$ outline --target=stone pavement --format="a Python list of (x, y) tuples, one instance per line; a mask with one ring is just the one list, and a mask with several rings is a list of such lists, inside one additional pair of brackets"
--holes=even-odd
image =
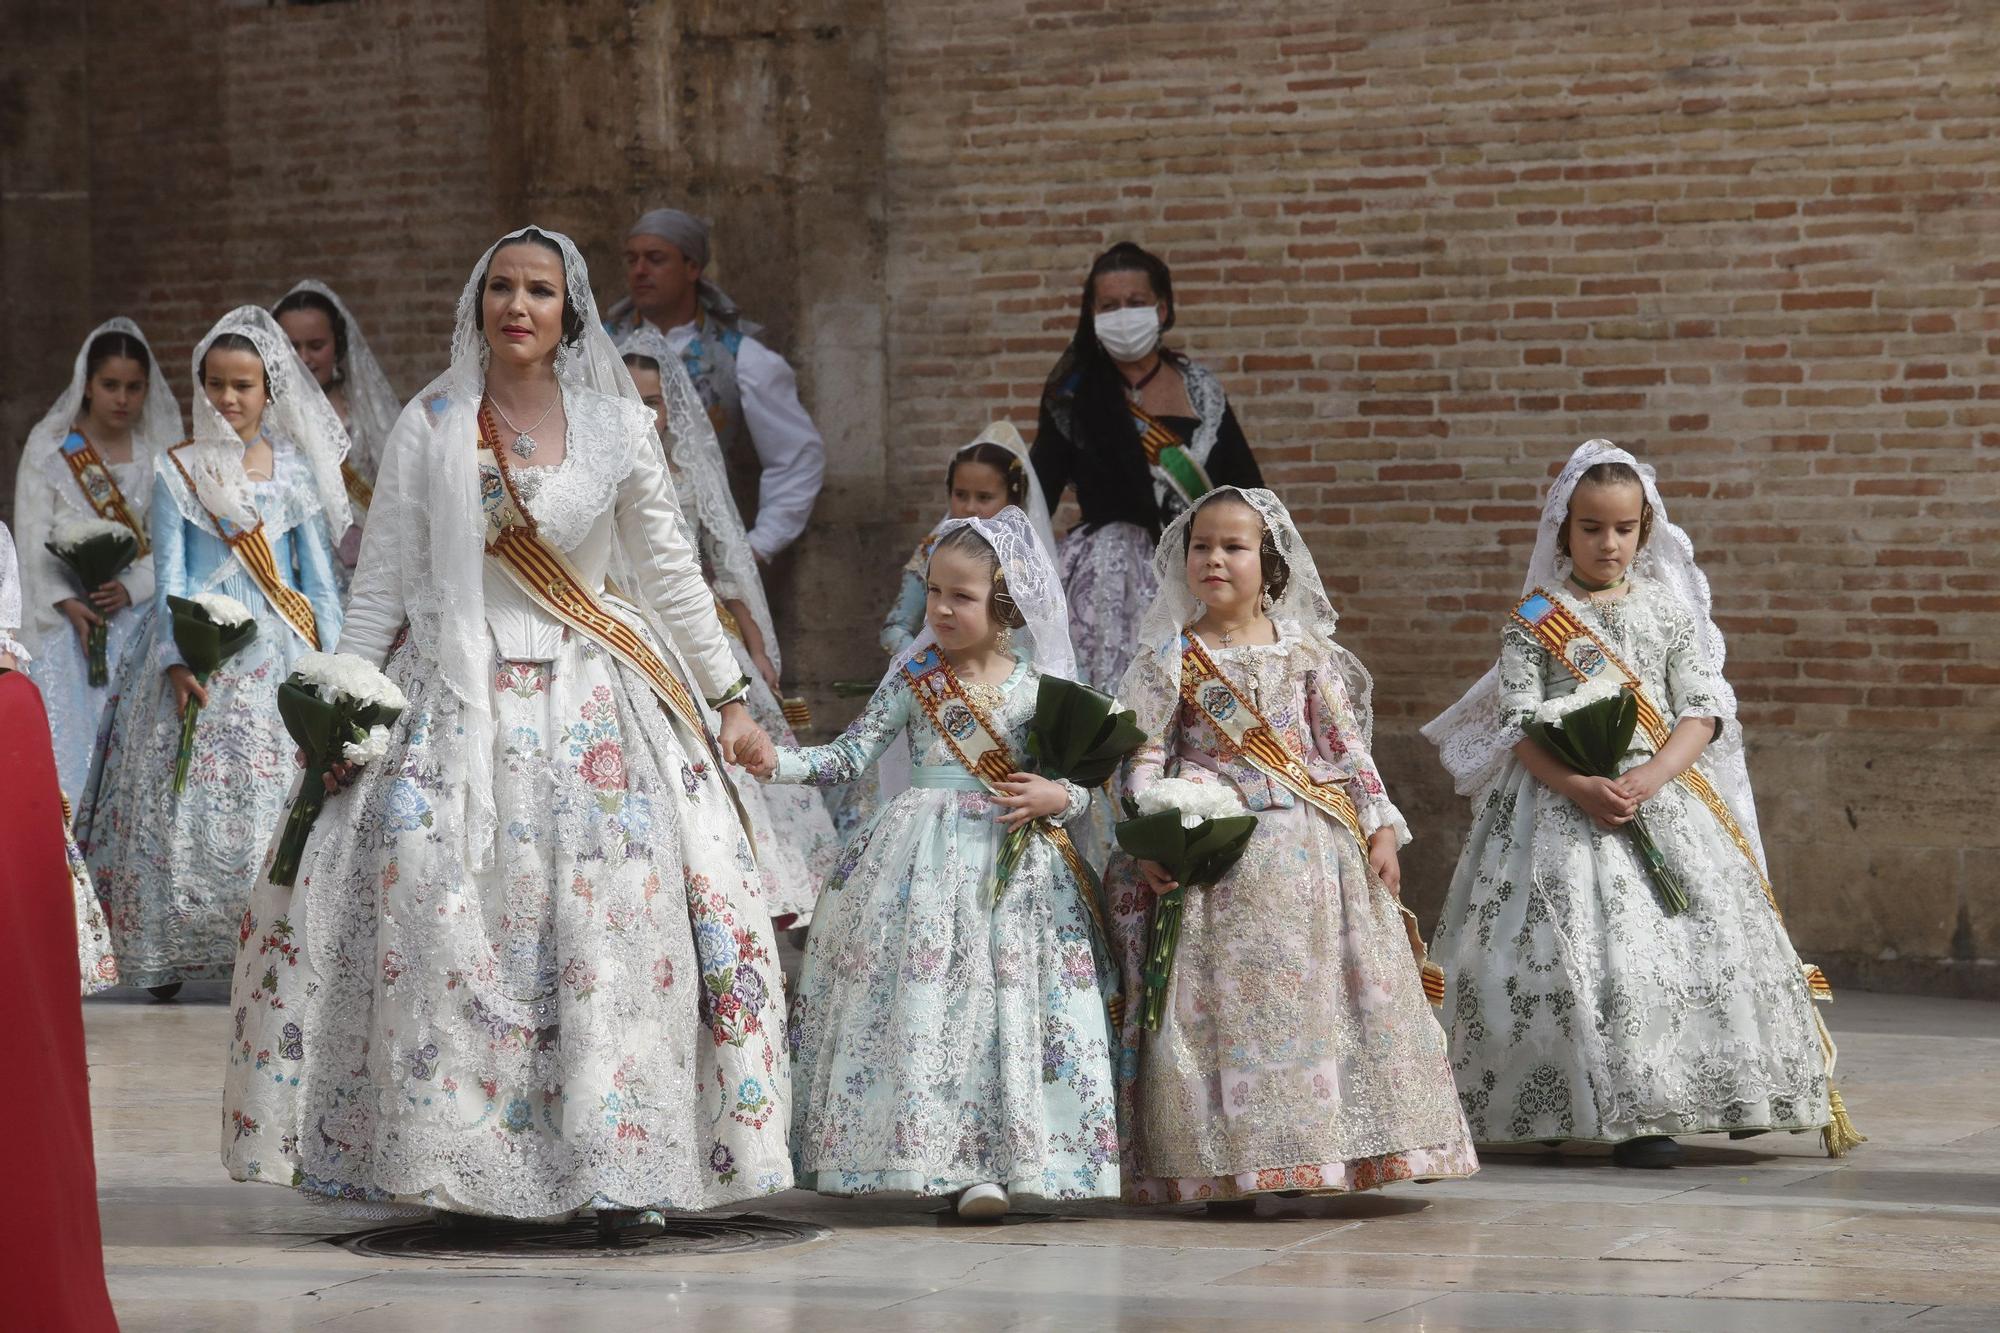
[(957, 1225), (928, 1202), (823, 1200), (798, 1192), (736, 1210), (827, 1227), (827, 1236), (757, 1253), (397, 1260), (356, 1253), (328, 1239), (366, 1229), (277, 1189), (230, 1183), (218, 1163), (219, 1093), (228, 1023), (220, 987), (206, 986), (171, 1007), (120, 994), (86, 1002), (103, 1222), (112, 1294), (126, 1333), (172, 1330), (411, 1330), (486, 1333), (542, 1329), (919, 1330), (1354, 1328), (1683, 1330), (1687, 1333), (2000, 1330), (2000, 1005), (1845, 992), (1828, 1014), (1842, 1047), (1841, 1086), (1869, 1145), (1836, 1163), (1805, 1137), (1689, 1140), (1688, 1164), (1667, 1173), (1616, 1170), (1601, 1151), (1492, 1155), (1474, 1180), (1293, 1204), (1283, 1216), (1212, 1220), (1194, 1206), (1153, 1211), (1102, 1205), (985, 1228)]

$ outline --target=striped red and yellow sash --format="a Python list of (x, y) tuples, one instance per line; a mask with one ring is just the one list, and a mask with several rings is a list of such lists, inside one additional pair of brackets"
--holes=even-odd
[[(1355, 803), (1343, 784), (1314, 779), (1301, 756), (1291, 749), (1213, 661), (1198, 637), (1190, 631), (1182, 636), (1181, 692), (1184, 700), (1195, 709), (1262, 774), (1341, 823), (1361, 846), (1365, 861), (1367, 845)], [(1383, 892), (1395, 901), (1403, 920), (1427, 1000), (1433, 1005), (1443, 1004), (1446, 978), (1441, 967), (1429, 961), (1414, 912), (1383, 886)]]
[(654, 647), (629, 624), (602, 606), (564, 555), (539, 536), (536, 523), (518, 495), (489, 409), (483, 403), (479, 412), (479, 465), (492, 464), (501, 480), (500, 494), (485, 497), (488, 532), (486, 552), (532, 600), (567, 626), (591, 640), (639, 673), (666, 706), (698, 735), (713, 743), (705, 717), (695, 698)]
[(112, 472), (83, 433), (77, 429), (62, 443), (61, 452), (86, 502), (100, 518), (122, 524), (135, 535), (138, 555), (142, 558), (150, 552), (147, 534), (126, 500)]
[(1157, 476), (1171, 487), (1185, 505), (1191, 506), (1211, 489), (1213, 484), (1202, 466), (1187, 449), (1184, 440), (1162, 422), (1135, 403), (1130, 403), (1127, 408), (1140, 432), (1139, 442), (1150, 466)]
[[(283, 579), (261, 517), (255, 527), (245, 530), (228, 518), (209, 512), (218, 534), (284, 621), (315, 651), (321, 648), (315, 615), (310, 599)], [(168, 456), (179, 472), (189, 492), (200, 502), (193, 478), (178, 456), (184, 444), (169, 451)]]
[[(904, 664), (904, 676), (925, 715), (962, 767), (991, 791), (1020, 767), (989, 719), (967, 695), (943, 652), (933, 643)], [(1091, 889), (1096, 880), (1065, 829), (1039, 818), (1035, 826), (1061, 857), (1074, 878), (1086, 908), (1099, 931), (1109, 938), (1104, 914)]]
[(373, 487), (348, 461), (343, 460), (341, 467), (341, 474), (345, 488), (354, 505), (361, 511), (365, 511), (372, 503)]

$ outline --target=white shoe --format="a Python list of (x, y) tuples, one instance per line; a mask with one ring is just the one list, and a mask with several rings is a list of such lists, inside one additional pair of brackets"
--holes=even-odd
[(956, 1212), (961, 1218), (978, 1221), (998, 1220), (1008, 1212), (1010, 1205), (1009, 1196), (1003, 1187), (994, 1183), (981, 1183), (967, 1188), (957, 1197)]

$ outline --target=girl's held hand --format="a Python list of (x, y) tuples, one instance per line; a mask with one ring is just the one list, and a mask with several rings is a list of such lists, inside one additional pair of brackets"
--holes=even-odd
[(1602, 827), (1615, 829), (1630, 823), (1637, 811), (1638, 803), (1612, 780), (1578, 774), (1571, 781), (1565, 794)]
[(1616, 786), (1638, 806), (1653, 798), (1669, 779), (1662, 772), (1652, 760), (1632, 768), (1616, 780)]
[(1023, 772), (1014, 772), (997, 785), (997, 792), (990, 798), (1006, 811), (997, 817), (998, 822), (1010, 829), (1030, 820), (1054, 815), (1066, 810), (1068, 803), (1068, 792), (1063, 786), (1047, 778)]
[(176, 693), (176, 713), (183, 713), (190, 698), (194, 699), (199, 706), (205, 708), (208, 703), (208, 692), (195, 676), (191, 669), (184, 665), (177, 664), (167, 668), (167, 673)]
[[(359, 766), (343, 761), (335, 761), (323, 776), (323, 782), (326, 793), (331, 796), (351, 785), (360, 772)], [(299, 751), (298, 762), (302, 767), (304, 763), (304, 754)]]
[(738, 700), (722, 706), (718, 739), (723, 758), (746, 769), (759, 778), (768, 777), (776, 768), (775, 748), (766, 733), (750, 716), (746, 707)]
[(96, 611), (106, 617), (132, 605), (130, 595), (124, 585), (116, 580), (106, 582), (90, 594), (90, 599)]
[(1393, 895), (1400, 897), (1400, 867), (1396, 844), (1395, 829), (1386, 827), (1376, 831), (1368, 840), (1368, 858), (1371, 870)]
[(1178, 883), (1166, 867), (1156, 862), (1142, 859), (1135, 862), (1148, 888), (1157, 895), (1163, 895), (1172, 891), (1178, 887)]
[(57, 603), (57, 608), (71, 623), (81, 646), (87, 646), (88, 631), (94, 626), (103, 622), (104, 617), (79, 598), (70, 598)]

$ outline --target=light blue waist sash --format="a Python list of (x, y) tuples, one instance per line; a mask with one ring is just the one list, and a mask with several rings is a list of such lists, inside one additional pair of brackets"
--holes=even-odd
[(912, 767), (911, 786), (918, 789), (938, 789), (968, 791), (985, 791), (984, 784), (961, 767), (955, 765), (916, 765)]

